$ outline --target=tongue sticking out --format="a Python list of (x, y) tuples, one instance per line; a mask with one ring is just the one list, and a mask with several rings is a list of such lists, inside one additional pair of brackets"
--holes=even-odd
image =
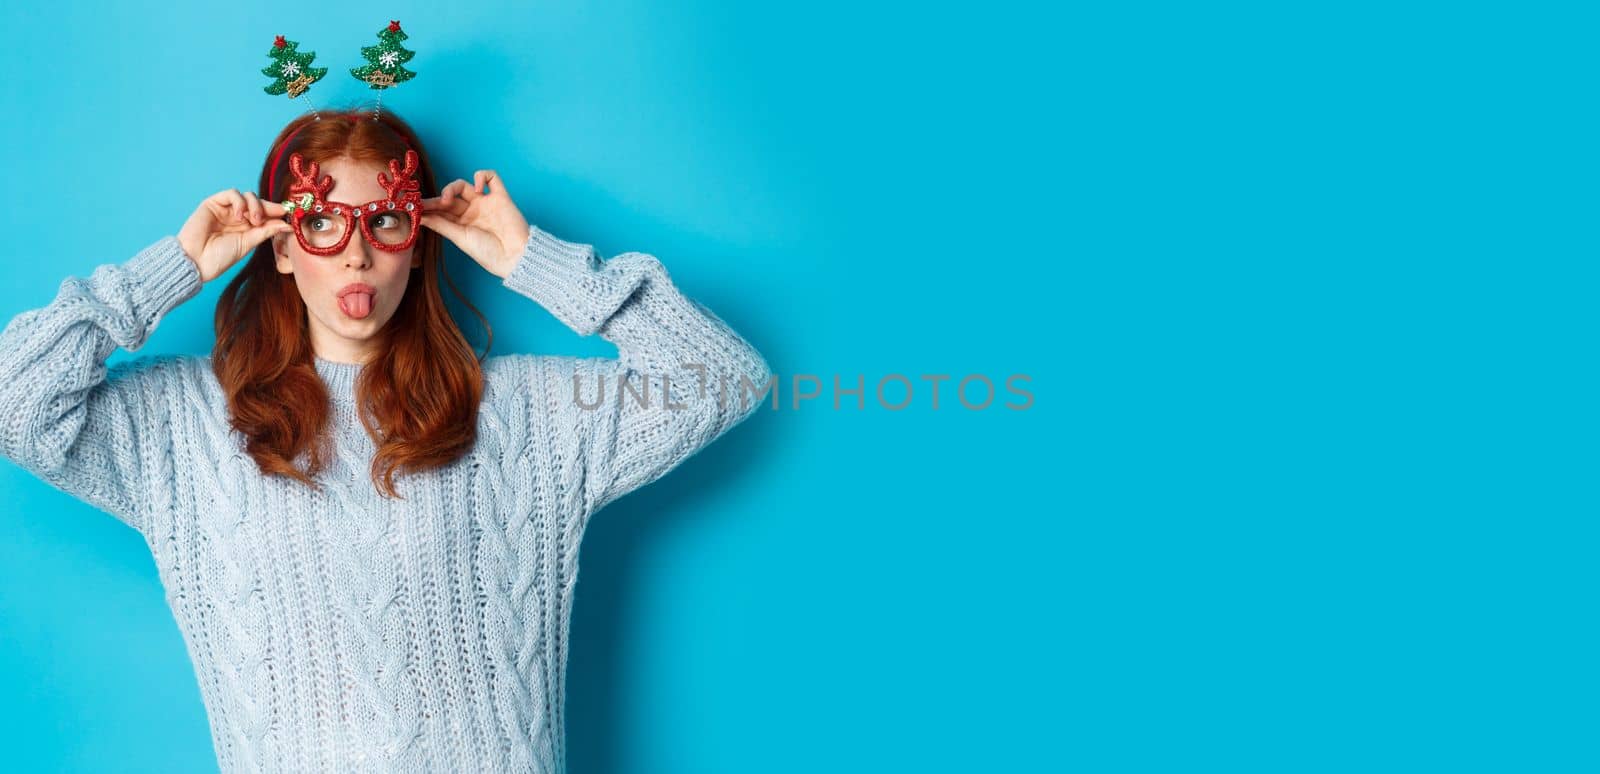
[(351, 292), (341, 297), (339, 302), (341, 310), (350, 317), (358, 319), (364, 318), (370, 314), (372, 305), (372, 294), (360, 292)]

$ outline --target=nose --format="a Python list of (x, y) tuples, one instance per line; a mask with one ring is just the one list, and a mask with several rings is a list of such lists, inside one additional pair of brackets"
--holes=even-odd
[(352, 238), (343, 255), (348, 268), (364, 269), (370, 267), (372, 263), (372, 259), (369, 253), (369, 247), (364, 239), (359, 238), (359, 233)]

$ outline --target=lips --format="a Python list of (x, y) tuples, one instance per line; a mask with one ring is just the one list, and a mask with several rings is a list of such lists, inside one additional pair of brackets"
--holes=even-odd
[(337, 293), (338, 303), (341, 310), (348, 316), (355, 319), (362, 319), (370, 315), (376, 290), (373, 286), (365, 283), (351, 283), (340, 289)]

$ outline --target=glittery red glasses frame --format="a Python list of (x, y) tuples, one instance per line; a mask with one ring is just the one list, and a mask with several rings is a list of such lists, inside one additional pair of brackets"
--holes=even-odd
[[(290, 198), (283, 203), (288, 212), (297, 240), (306, 252), (317, 255), (332, 255), (344, 250), (353, 233), (359, 228), (367, 242), (376, 248), (391, 252), (403, 251), (413, 245), (419, 232), (422, 210), (419, 182), (413, 177), (419, 165), (415, 150), (406, 150), (403, 168), (395, 159), (388, 162), (389, 172), (377, 174), (378, 182), (386, 192), (386, 198), (360, 204), (330, 201), (323, 198), (335, 183), (329, 175), (319, 176), (319, 163), (312, 162), (306, 167), (300, 153), (291, 154), (290, 167), (294, 180), (289, 189)], [(327, 247), (316, 247), (308, 243), (299, 226), (305, 217), (315, 215), (346, 218), (346, 228), (338, 243)], [(410, 230), (406, 240), (397, 244), (383, 244), (373, 236), (367, 216), (383, 212), (402, 212), (409, 216)]]

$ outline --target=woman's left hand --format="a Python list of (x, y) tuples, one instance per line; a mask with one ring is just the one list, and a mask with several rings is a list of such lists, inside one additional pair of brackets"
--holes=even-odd
[(422, 200), (423, 210), (421, 225), (442, 235), (491, 273), (505, 279), (526, 247), (530, 233), (529, 223), (513, 202), (500, 177), (493, 170), (478, 170), (471, 183), (460, 178), (442, 188), (439, 196)]

